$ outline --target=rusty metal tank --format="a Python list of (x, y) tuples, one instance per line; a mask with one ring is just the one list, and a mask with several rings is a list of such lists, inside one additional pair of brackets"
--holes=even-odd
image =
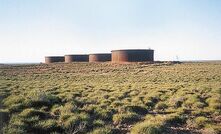
[(77, 62), (88, 62), (89, 60), (89, 55), (65, 55), (65, 61), (66, 63)]
[(90, 54), (89, 57), (89, 62), (104, 62), (111, 61), (111, 54), (109, 53), (101, 53), (97, 54)]
[(143, 62), (154, 61), (154, 50), (150, 49), (126, 49), (124, 50), (114, 50), (110, 51), (112, 52), (112, 62), (114, 63), (131, 62)]
[(50, 63), (63, 62), (64, 62), (64, 56), (46, 56), (45, 59), (45, 63), (48, 63), (46, 64)]

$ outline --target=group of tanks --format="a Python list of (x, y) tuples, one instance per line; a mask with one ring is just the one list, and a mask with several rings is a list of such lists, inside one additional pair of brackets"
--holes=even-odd
[(112, 50), (111, 53), (106, 53), (88, 54), (80, 54), (82, 55), (77, 54), (61, 56), (46, 56), (45, 59), (45, 63), (50, 63), (63, 62), (67, 63), (78, 62), (108, 62), (117, 63), (136, 62), (153, 62), (154, 60), (154, 50), (150, 49), (125, 49), (123, 50)]

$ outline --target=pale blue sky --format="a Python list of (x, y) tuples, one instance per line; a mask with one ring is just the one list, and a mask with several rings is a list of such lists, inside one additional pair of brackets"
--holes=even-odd
[(9, 62), (39, 62), (44, 61), (44, 56), (49, 55), (59, 55), (81, 53), (79, 54), (90, 53), (109, 52), (113, 49), (144, 48), (151, 48), (155, 50), (155, 60), (176, 60), (176, 55), (181, 60), (221, 60), (221, 0), (0, 0), (0, 63)]

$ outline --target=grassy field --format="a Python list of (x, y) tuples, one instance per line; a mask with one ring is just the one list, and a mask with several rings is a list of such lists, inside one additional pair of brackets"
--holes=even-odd
[(84, 63), (62, 64), (54, 64), (48, 65), (44, 64), (34, 65), (0, 65), (0, 133), (19, 134), (31, 133), (52, 134), (62, 133), (67, 134), (82, 134), (86, 133), (93, 134), (124, 134), (128, 133), (135, 134), (147, 134), (176, 133), (217, 134), (221, 133), (221, 62), (209, 62), (205, 63), (189, 63), (175, 64), (169, 63), (147, 64), (126, 64), (122, 65), (106, 63)]

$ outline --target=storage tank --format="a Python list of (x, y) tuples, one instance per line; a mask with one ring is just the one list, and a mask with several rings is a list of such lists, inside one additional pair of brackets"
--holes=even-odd
[(45, 63), (48, 63), (46, 64), (51, 63), (60, 62), (64, 62), (64, 56), (46, 56), (45, 59)]
[(141, 62), (154, 61), (154, 50), (150, 49), (126, 49), (124, 50), (114, 50), (110, 51), (112, 52), (112, 61), (113, 63), (128, 62)]
[(89, 57), (89, 62), (102, 62), (111, 61), (111, 54), (109, 53), (102, 53), (98, 54), (90, 54)]
[(88, 62), (89, 60), (89, 55), (65, 55), (65, 61), (66, 63), (77, 62)]

